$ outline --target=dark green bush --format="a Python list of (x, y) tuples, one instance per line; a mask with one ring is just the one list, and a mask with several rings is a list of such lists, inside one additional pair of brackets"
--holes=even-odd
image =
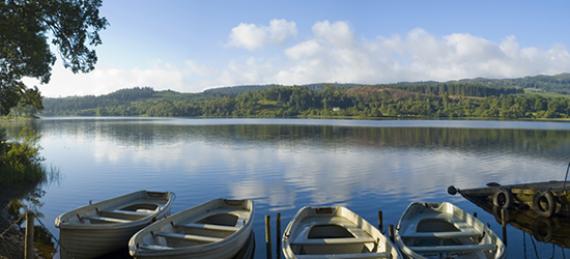
[(7, 184), (7, 183), (30, 182), (41, 182), (45, 177), (45, 171), (41, 163), (42, 159), (39, 153), (40, 148), (37, 143), (39, 136), (33, 131), (27, 128), (25, 128), (20, 131), (18, 138), (13, 140), (8, 141), (4, 129), (0, 129), (0, 183)]

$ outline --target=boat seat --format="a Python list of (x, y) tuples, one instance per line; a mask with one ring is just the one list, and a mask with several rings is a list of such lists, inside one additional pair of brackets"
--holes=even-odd
[(347, 230), (356, 237), (369, 236), (369, 234), (364, 230), (360, 228), (356, 227), (346, 227)]
[(132, 222), (131, 220), (121, 219), (107, 217), (99, 216), (83, 216), (82, 219), (87, 219), (91, 221), (93, 220), (98, 221), (113, 223), (128, 223)]
[(372, 243), (376, 242), (376, 240), (370, 237), (361, 237), (359, 238), (326, 238), (312, 239), (304, 238), (301, 240), (297, 239), (290, 244), (294, 245), (330, 245), (349, 244), (353, 244)]
[(473, 237), (477, 237), (482, 235), (483, 234), (473, 229), (467, 229), (463, 231), (441, 232), (417, 232), (406, 234), (402, 234), (403, 239), (404, 238), (460, 238)]
[(496, 245), (492, 244), (472, 244), (468, 245), (457, 245), (435, 246), (414, 246), (408, 247), (412, 250), (419, 253), (434, 252), (444, 253), (445, 252), (472, 252), (481, 251), (492, 250), (496, 249)]
[(154, 234), (156, 235), (168, 238), (184, 239), (185, 240), (194, 241), (204, 243), (211, 243), (218, 242), (223, 240), (223, 238), (219, 238), (202, 236), (197, 235), (185, 234), (169, 232), (160, 232)]
[(149, 215), (153, 212), (139, 211), (135, 211), (117, 210), (113, 210), (109, 211), (107, 210), (104, 210), (100, 211), (100, 214), (104, 216), (111, 217), (131, 216), (138, 217), (144, 217)]
[(296, 258), (303, 259), (314, 259), (321, 258), (350, 259), (355, 258), (353, 259), (364, 258), (391, 258), (391, 254), (387, 252), (382, 252), (384, 253), (360, 253), (338, 254), (326, 254), (304, 255), (296, 255)]
[(183, 224), (174, 226), (176, 227), (187, 228), (198, 229), (202, 229), (218, 231), (233, 232), (237, 231), (241, 228), (238, 227), (209, 224), (190, 223), (188, 224)]
[(147, 215), (155, 213), (157, 211), (153, 210), (143, 209), (139, 209), (135, 211), (131, 211), (119, 209), (116, 209), (112, 212), (118, 213), (134, 215)]
[(152, 250), (172, 250), (173, 248), (168, 246), (158, 245), (152, 245), (148, 244), (147, 245), (143, 245), (139, 248), (145, 249)]
[(471, 224), (469, 224), (466, 222), (455, 222), (453, 223), (457, 228), (462, 229), (468, 229), (473, 228)]

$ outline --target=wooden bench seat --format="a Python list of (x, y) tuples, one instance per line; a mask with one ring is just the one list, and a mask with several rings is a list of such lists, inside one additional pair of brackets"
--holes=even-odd
[(87, 219), (91, 221), (98, 221), (112, 223), (129, 223), (133, 221), (125, 219), (120, 219), (108, 217), (98, 216), (83, 216), (85, 217), (81, 217), (81, 219)]
[(168, 246), (158, 245), (154, 245), (148, 244), (146, 245), (142, 245), (141, 247), (142, 249), (155, 250), (171, 250), (175, 248), (173, 248)]
[(291, 243), (291, 245), (328, 245), (349, 244), (353, 244), (372, 243), (376, 242), (376, 240), (370, 237), (363, 237), (359, 238), (332, 238), (312, 239), (308, 239), (296, 240)]
[(151, 213), (133, 211), (117, 210), (102, 210), (100, 211), (99, 212), (100, 216), (114, 218), (125, 219), (132, 220), (136, 220), (147, 216)]
[(496, 249), (496, 245), (492, 244), (472, 244), (468, 245), (456, 245), (434, 246), (414, 246), (408, 247), (413, 251), (418, 253), (437, 252), (441, 253), (448, 252), (475, 252), (480, 251), (491, 250)]
[(210, 237), (204, 236), (195, 235), (179, 233), (171, 232), (158, 232), (160, 233), (155, 233), (155, 235), (164, 237), (169, 238), (173, 238), (186, 240), (199, 242), (204, 243), (211, 243), (218, 242), (223, 240), (223, 238)]
[(403, 239), (404, 238), (460, 238), (477, 237), (482, 235), (481, 233), (473, 229), (468, 229), (463, 231), (441, 232), (417, 232), (406, 234), (402, 234)]
[(231, 232), (235, 232), (239, 230), (240, 229), (239, 227), (231, 226), (224, 226), (220, 225), (206, 224), (190, 223), (188, 224), (183, 224), (177, 225), (174, 227), (180, 228), (197, 229), (201, 229), (218, 231)]

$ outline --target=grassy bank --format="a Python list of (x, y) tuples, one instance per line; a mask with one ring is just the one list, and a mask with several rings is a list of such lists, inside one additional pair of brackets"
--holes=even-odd
[(7, 116), (0, 116), (0, 121), (8, 122), (15, 121), (29, 121), (40, 118), (37, 116), (15, 116), (9, 115)]
[(29, 128), (22, 128), (17, 136), (14, 140), (8, 141), (6, 134), (4, 129), (0, 128), (0, 183), (4, 184), (28, 182), (33, 183), (42, 181), (45, 177), (45, 171), (41, 163), (42, 159), (39, 154), (40, 149), (37, 143), (39, 137), (38, 134)]

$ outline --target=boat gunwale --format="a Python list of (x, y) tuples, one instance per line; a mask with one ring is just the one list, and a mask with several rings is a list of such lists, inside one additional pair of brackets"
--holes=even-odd
[[(140, 190), (97, 202), (92, 204), (81, 206), (58, 215), (55, 220), (55, 226), (61, 230), (79, 230), (102, 231), (112, 231), (120, 229), (126, 229), (147, 224), (158, 218), (165, 217), (168, 213), (175, 196), (173, 192), (161, 192), (144, 190)], [(165, 194), (167, 198), (167, 202), (157, 208), (158, 210), (148, 215), (136, 220), (130, 220), (130, 222), (101, 224), (93, 224), (62, 222), (62, 219), (69, 216), (73, 218), (72, 214), (79, 210), (83, 210), (91, 208), (95, 208), (100, 205), (109, 203), (137, 195), (143, 193), (161, 193)]]

